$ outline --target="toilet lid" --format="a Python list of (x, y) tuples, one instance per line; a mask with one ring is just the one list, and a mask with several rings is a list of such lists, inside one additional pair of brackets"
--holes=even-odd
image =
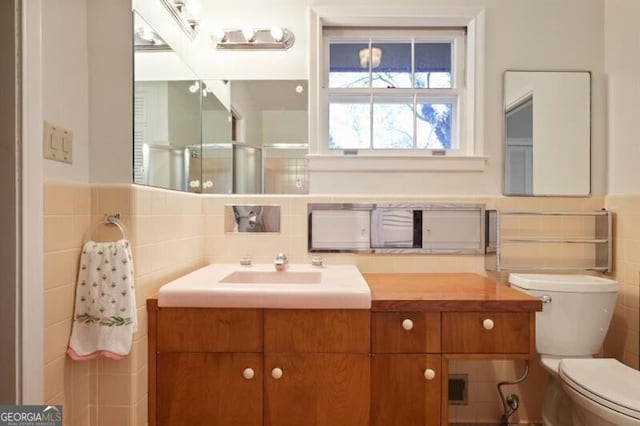
[(563, 359), (560, 363), (559, 370), (560, 376), (577, 391), (589, 398), (600, 402), (611, 409), (635, 418), (640, 418), (640, 371), (627, 366), (614, 359)]

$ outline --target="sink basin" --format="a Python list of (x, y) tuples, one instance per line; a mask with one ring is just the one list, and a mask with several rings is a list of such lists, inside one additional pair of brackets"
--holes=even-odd
[(285, 271), (275, 271), (273, 264), (263, 264), (244, 266), (233, 264), (218, 264), (206, 266), (160, 287), (157, 304), (161, 307), (207, 307), (252, 308), (319, 309), (369, 309), (371, 305), (371, 295), (368, 285), (355, 265), (327, 265), (320, 267), (301, 264), (289, 264)]
[(275, 271), (271, 272), (265, 271), (236, 271), (223, 278), (219, 283), (235, 283), (240, 284), (244, 283), (259, 284), (320, 284), (321, 280), (321, 273), (317, 271), (312, 272), (302, 271)]

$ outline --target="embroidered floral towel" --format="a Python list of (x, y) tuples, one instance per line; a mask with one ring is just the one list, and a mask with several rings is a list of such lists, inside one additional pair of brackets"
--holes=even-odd
[(73, 360), (84, 360), (94, 358), (100, 355), (115, 359), (121, 359), (130, 353), (133, 334), (137, 329), (135, 294), (133, 278), (133, 265), (130, 244), (125, 239), (112, 242), (99, 242), (89, 241), (84, 245), (81, 256), (79, 269), (72, 331), (67, 353)]

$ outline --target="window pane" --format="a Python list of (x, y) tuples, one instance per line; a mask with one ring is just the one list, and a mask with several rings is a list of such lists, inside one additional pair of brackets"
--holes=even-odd
[(370, 77), (368, 63), (362, 66), (360, 58), (360, 52), (368, 52), (369, 48), (369, 40), (360, 42), (331, 42), (329, 56), (329, 87), (334, 88), (355, 88), (370, 87)]
[(366, 149), (370, 148), (370, 109), (369, 96), (352, 99), (347, 102), (337, 102), (332, 100), (329, 107), (329, 149)]
[(451, 88), (452, 84), (451, 53), (452, 47), (451, 43), (426, 43), (416, 42), (415, 47), (415, 88)]
[(377, 149), (411, 149), (415, 148), (414, 144), (413, 131), (414, 116), (413, 109), (413, 97), (405, 97), (384, 98), (378, 97), (374, 98), (373, 111), (373, 147)]
[(416, 125), (417, 147), (424, 149), (454, 149), (458, 147), (452, 145), (452, 122), (454, 109), (452, 103), (439, 103), (423, 101), (417, 102), (417, 116)]
[(365, 50), (362, 54), (361, 59), (368, 64), (370, 58), (372, 70), (372, 86), (378, 88), (411, 88), (411, 46), (410, 42), (398, 43), (392, 43), (376, 42), (374, 39), (371, 51)]

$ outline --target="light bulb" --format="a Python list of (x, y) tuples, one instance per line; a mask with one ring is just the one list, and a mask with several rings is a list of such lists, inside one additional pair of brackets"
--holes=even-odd
[(212, 30), (212, 36), (219, 42), (223, 42), (227, 41), (227, 34), (225, 30), (220, 28), (216, 28)]
[(295, 89), (296, 93), (300, 93), (299, 94), (303, 92), (304, 91), (304, 87), (301, 85), (297, 85)]
[(184, 7), (192, 16), (197, 16), (200, 14), (202, 5), (200, 0), (189, 0), (185, 2)]
[(246, 27), (242, 29), (242, 33), (244, 37), (247, 42), (251, 42), (255, 41), (255, 33), (254, 29), (247, 27)]
[(200, 86), (198, 81), (196, 81), (189, 87), (189, 91), (192, 93), (196, 93), (198, 90)]
[(278, 27), (272, 27), (270, 31), (270, 33), (273, 39), (278, 42), (282, 42), (284, 38), (284, 32), (282, 28)]
[(153, 42), (155, 38), (155, 34), (154, 33), (150, 28), (145, 26), (141, 26), (137, 31), (137, 35), (142, 39), (148, 42)]

